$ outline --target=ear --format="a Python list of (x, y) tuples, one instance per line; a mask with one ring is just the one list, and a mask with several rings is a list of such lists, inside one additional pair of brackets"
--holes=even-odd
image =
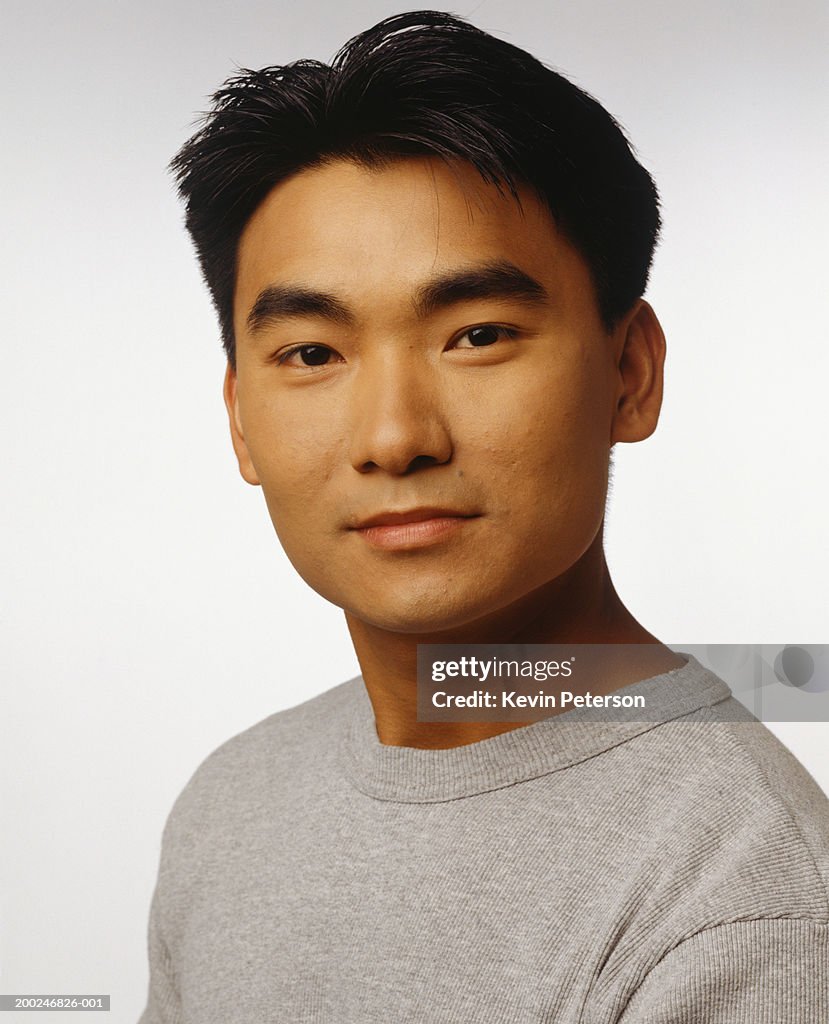
[(611, 433), (611, 443), (641, 441), (650, 436), (656, 428), (662, 403), (663, 387), (663, 372), (666, 348), (664, 333), (653, 309), (646, 301), (639, 299), (614, 332), (616, 343), (618, 384)]
[(223, 395), (228, 414), (233, 447), (237, 458), (240, 472), (244, 480), (253, 485), (259, 485), (260, 481), (252, 462), (245, 440), (240, 417), (237, 387), (237, 375), (235, 370), (228, 364), (224, 379)]

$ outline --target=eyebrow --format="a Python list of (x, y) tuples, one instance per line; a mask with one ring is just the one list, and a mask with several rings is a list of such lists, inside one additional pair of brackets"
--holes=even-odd
[[(497, 261), (466, 268), (438, 277), (420, 287), (415, 295), (414, 306), (417, 317), (424, 318), (436, 311), (466, 301), (485, 299), (517, 299), (533, 305), (542, 306), (549, 304), (549, 296), (546, 290), (538, 281), (509, 261)], [(346, 304), (332, 294), (299, 286), (270, 285), (260, 292), (247, 318), (247, 326), (252, 333), (280, 320), (298, 317), (316, 317), (347, 326), (354, 326), (356, 317)]]
[(247, 318), (247, 325), (250, 331), (254, 333), (269, 324), (284, 319), (298, 317), (317, 317), (348, 326), (353, 324), (354, 318), (348, 307), (333, 295), (304, 287), (271, 285), (260, 292)]
[(465, 301), (480, 299), (518, 299), (533, 305), (548, 305), (549, 299), (547, 291), (538, 281), (509, 261), (497, 261), (460, 270), (438, 278), (422, 286), (418, 291), (415, 303), (415, 309), (419, 316), (424, 317), (437, 310)]

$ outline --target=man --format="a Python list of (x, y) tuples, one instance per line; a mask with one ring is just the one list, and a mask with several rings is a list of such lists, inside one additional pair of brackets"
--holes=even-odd
[[(174, 160), (191, 232), (219, 315), (228, 361), (224, 390), (234, 448), (244, 480), (262, 487), (279, 540), (302, 578), (344, 612), (363, 674), (234, 738), (208, 758), (182, 793), (168, 821), (150, 924), (151, 992), (142, 1022), (319, 1021), (342, 1022), (814, 1022), (829, 1019), (829, 819), (825, 797), (789, 753), (739, 707), (718, 677), (658, 642), (627, 610), (613, 588), (601, 546), (611, 447), (647, 438), (657, 426), (665, 343), (655, 312), (642, 298), (659, 224), (656, 190), (609, 114), (585, 94), (525, 53), (445, 14), (418, 11), (389, 19), (348, 43), (330, 67), (310, 61), (245, 74), (224, 86), (205, 125)], [(657, 718), (592, 722), (572, 711), (534, 723), (417, 720), (416, 660), (419, 643), (614, 644), (591, 691), (645, 695)]]

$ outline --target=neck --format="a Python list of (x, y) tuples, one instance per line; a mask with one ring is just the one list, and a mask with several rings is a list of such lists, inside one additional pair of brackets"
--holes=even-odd
[(624, 663), (618, 657), (606, 666), (600, 685), (590, 685), (592, 693), (610, 692), (639, 679), (680, 666), (684, 661), (663, 645), (634, 619), (617, 595), (605, 561), (601, 530), (592, 546), (570, 570), (507, 607), (454, 630), (425, 633), (402, 633), (380, 628), (346, 613), (347, 623), (374, 712), (378, 736), (382, 744), (436, 749), (454, 747), (477, 742), (527, 723), (469, 722), (418, 723), (416, 671), (418, 644), (531, 643), (612, 644), (655, 645), (645, 663), (640, 656)]

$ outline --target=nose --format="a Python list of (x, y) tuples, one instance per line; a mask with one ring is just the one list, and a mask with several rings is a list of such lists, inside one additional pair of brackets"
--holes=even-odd
[(352, 398), (354, 411), (350, 451), (352, 465), (360, 473), (382, 471), (394, 475), (404, 475), (422, 467), (447, 463), (452, 457), (452, 443), (444, 411), (438, 372), (413, 359), (388, 358), (374, 366), (365, 366), (356, 376)]

